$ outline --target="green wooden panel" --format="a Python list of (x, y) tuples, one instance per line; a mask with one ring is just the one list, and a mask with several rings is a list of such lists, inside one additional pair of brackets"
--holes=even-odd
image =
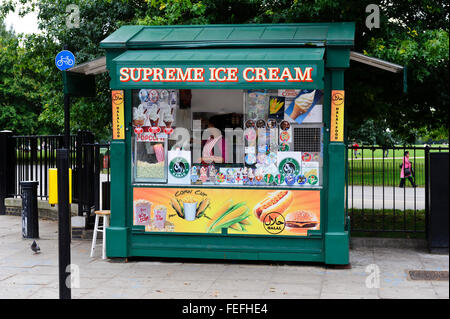
[(287, 46), (302, 46), (309, 44), (320, 46), (327, 45), (352, 46), (354, 41), (355, 24), (351, 22), (344, 22), (340, 23), (309, 23), (287, 24), (265, 24), (231, 25), (151, 26), (123, 26), (100, 43), (101, 48), (162, 48), (166, 47), (172, 49), (194, 47), (238, 47), (243, 45), (258, 46), (278, 45)]
[(247, 237), (223, 235), (211, 235), (207, 236), (195, 235), (174, 235), (170, 236), (158, 234), (146, 233), (142, 231), (133, 231), (130, 236), (130, 256), (147, 256), (168, 257), (191, 258), (234, 259), (259, 260), (276, 260), (309, 261), (323, 262), (324, 258), (322, 248), (322, 240), (310, 238), (306, 239), (300, 238), (281, 238)]
[(92, 97), (96, 95), (95, 76), (93, 75), (86, 75), (78, 73), (63, 71), (62, 73), (63, 77), (64, 91), (65, 94), (69, 94), (76, 97)]
[(112, 60), (117, 64), (123, 64), (133, 62), (151, 62), (149, 63), (181, 62), (188, 63), (193, 61), (200, 62), (257, 62), (263, 61), (268, 63), (273, 62), (279, 62), (294, 63), (298, 61), (302, 61), (313, 62), (323, 60), (325, 48), (274, 48), (258, 49), (260, 48), (244, 49), (240, 49), (209, 49), (197, 50), (193, 49), (177, 50), (131, 50), (127, 51)]
[[(111, 81), (111, 87), (115, 89), (138, 88), (235, 88), (243, 89), (252, 88), (290, 88), (319, 89), (323, 88), (324, 56), (324, 48), (292, 48), (244, 49), (212, 49), (194, 50), (190, 49), (182, 50), (129, 50), (112, 60), (112, 72), (115, 76)], [(167, 67), (180, 67), (184, 70), (197, 67), (205, 68), (204, 82), (173, 82), (133, 81), (121, 82), (118, 77), (121, 68), (131, 68)], [(284, 67), (288, 67), (293, 75), (295, 74), (294, 67), (300, 67), (303, 71), (307, 67), (313, 67), (311, 74), (313, 82), (245, 82), (242, 72), (248, 67), (279, 67), (282, 72)], [(237, 82), (210, 82), (210, 67), (237, 67), (239, 71)]]

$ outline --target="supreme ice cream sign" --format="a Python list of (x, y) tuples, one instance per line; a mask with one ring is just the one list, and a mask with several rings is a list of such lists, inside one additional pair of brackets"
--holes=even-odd
[(155, 67), (123, 67), (119, 69), (120, 76), (119, 78), (120, 82), (157, 83), (166, 82), (170, 83), (191, 82), (231, 83), (240, 82), (252, 83), (256, 82), (271, 83), (293, 83), (314, 82), (314, 77), (316, 71), (314, 66), (298, 66), (294, 67), (189, 67), (185, 68), (175, 67), (167, 67), (163, 68)]

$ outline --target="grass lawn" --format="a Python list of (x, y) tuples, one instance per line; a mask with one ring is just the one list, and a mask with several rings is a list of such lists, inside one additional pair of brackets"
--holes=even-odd
[[(425, 210), (417, 210), (415, 213), (414, 210), (398, 211), (388, 210), (384, 210), (384, 215), (382, 210), (370, 210), (352, 209), (348, 212), (351, 219), (351, 235), (357, 237), (374, 237), (397, 238), (418, 238), (425, 239)], [(366, 229), (370, 231), (360, 231)]]
[[(389, 149), (389, 156), (383, 157), (383, 149), (359, 149), (357, 158), (351, 149), (348, 150), (348, 185), (355, 185), (394, 186), (398, 187), (400, 183), (400, 174), (403, 157), (405, 151), (410, 151), (410, 160), (413, 165), (414, 179), (417, 186), (421, 187), (425, 187), (425, 150), (421, 149), (416, 150), (406, 147), (398, 150)], [(448, 152), (448, 145), (433, 145), (429, 152), (439, 152), (438, 146), (447, 148), (442, 152)], [(405, 187), (412, 187), (408, 180)], [(422, 147), (424, 145), (415, 145)]]
[[(400, 182), (400, 173), (401, 171), (400, 166), (403, 160), (399, 159), (391, 159), (357, 160), (349, 161), (348, 166), (348, 185), (356, 185), (393, 186), (398, 187)], [(415, 184), (420, 187), (425, 187), (425, 160), (416, 158), (416, 160), (411, 160), (413, 167)], [(406, 182), (407, 187), (412, 187), (409, 181)]]
[[(425, 150), (421, 149), (414, 150), (413, 148), (404, 147), (406, 148), (392, 150), (394, 149), (389, 149), (388, 157), (387, 155), (386, 159), (392, 160), (393, 157), (403, 157), (405, 151), (409, 151), (411, 160), (414, 160), (414, 157), (425, 157)], [(364, 158), (364, 160), (372, 159), (372, 157), (377, 158), (383, 158), (383, 149), (363, 149), (365, 150), (358, 149), (358, 153), (357, 158)], [(440, 151), (435, 149), (439, 147), (447, 148), (447, 150), (441, 150), (448, 152), (448, 145), (438, 144), (434, 144), (430, 149), (431, 152), (438, 152)], [(349, 162), (352, 158), (354, 159), (355, 157), (352, 149), (348, 149), (348, 156)], [(414, 145), (417, 147), (423, 147), (423, 145)], [(398, 147), (403, 147), (401, 146), (395, 146)]]

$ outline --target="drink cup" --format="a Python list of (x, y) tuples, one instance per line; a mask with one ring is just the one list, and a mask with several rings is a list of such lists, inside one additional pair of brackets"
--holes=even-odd
[(195, 202), (189, 203), (185, 202), (183, 203), (185, 219), (189, 221), (194, 221), (196, 218), (196, 214), (197, 202)]

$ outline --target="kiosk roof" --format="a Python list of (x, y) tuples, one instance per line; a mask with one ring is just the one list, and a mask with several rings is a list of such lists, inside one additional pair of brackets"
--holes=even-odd
[(101, 42), (100, 47), (106, 49), (136, 49), (151, 48), (158, 49), (162, 48), (169, 49), (204, 47), (234, 47), (238, 46), (255, 47), (279, 46), (284, 47), (315, 46), (354, 46), (355, 22), (339, 22), (337, 23), (310, 23), (288, 24), (258, 24), (236, 25), (191, 25), (169, 26), (123, 26)]

